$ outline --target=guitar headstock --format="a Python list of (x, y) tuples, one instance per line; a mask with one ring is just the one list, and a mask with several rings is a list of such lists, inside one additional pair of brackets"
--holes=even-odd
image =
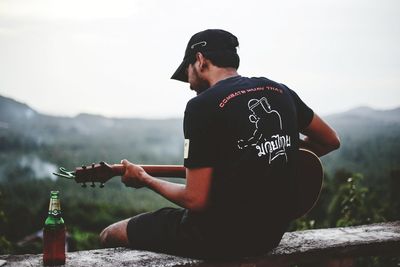
[(75, 181), (78, 183), (82, 183), (82, 187), (86, 187), (86, 182), (92, 182), (91, 186), (95, 188), (94, 182), (99, 182), (101, 188), (104, 187), (104, 183), (116, 175), (112, 167), (112, 166), (105, 162), (101, 162), (98, 164), (93, 163), (92, 165), (79, 167), (75, 169)]

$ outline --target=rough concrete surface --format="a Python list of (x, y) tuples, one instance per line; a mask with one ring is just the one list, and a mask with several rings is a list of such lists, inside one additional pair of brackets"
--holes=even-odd
[[(378, 255), (387, 254), (400, 256), (400, 221), (395, 222), (366, 225), (362, 226), (338, 228), (320, 229), (285, 233), (285, 234), (279, 246), (271, 252), (259, 257), (233, 261), (231, 262), (210, 262), (145, 251), (131, 250), (123, 248), (107, 249), (73, 252), (67, 253), (66, 266), (72, 266), (76, 267), (85, 266), (96, 266), (100, 267), (111, 266), (135, 266), (139, 267), (150, 266), (159, 267), (172, 266), (267, 266), (272, 263), (286, 263), (313, 261), (323, 260), (328, 258), (369, 255)], [(22, 266), (42, 266), (42, 254), (37, 255), (0, 255), (0, 266)]]

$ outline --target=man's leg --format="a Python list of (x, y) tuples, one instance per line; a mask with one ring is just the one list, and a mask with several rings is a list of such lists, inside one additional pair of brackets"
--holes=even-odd
[(102, 231), (100, 235), (101, 244), (105, 247), (113, 247), (124, 246), (136, 249), (141, 249), (155, 251), (176, 251), (180, 244), (178, 233), (179, 226), (184, 213), (184, 209), (168, 208), (164, 208), (153, 212), (142, 213), (131, 218), (120, 221), (109, 226)]
[(130, 218), (123, 220), (115, 223), (105, 228), (100, 234), (100, 241), (102, 246), (105, 247), (118, 247), (125, 246), (125, 247), (129, 246), (129, 243), (127, 235), (127, 225), (130, 219)]

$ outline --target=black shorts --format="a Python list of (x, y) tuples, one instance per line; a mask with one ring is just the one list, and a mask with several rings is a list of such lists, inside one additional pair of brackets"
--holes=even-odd
[(127, 226), (127, 235), (131, 247), (137, 249), (142, 249), (155, 251), (172, 252), (176, 251), (180, 245), (179, 230), (182, 218), (185, 210), (184, 209), (164, 208), (156, 211), (140, 214), (130, 219)]
[(253, 236), (245, 240), (237, 235), (240, 231), (229, 231), (229, 234), (220, 235), (212, 230), (213, 234), (209, 235), (210, 231), (206, 231), (190, 220), (187, 215), (187, 210), (183, 209), (169, 208), (164, 208), (156, 211), (140, 214), (130, 219), (127, 226), (127, 235), (131, 248), (161, 252), (178, 255), (209, 259), (218, 258), (229, 258), (256, 255), (267, 252), (279, 244), (281, 238), (288, 225), (283, 225), (277, 229), (270, 229), (268, 236), (262, 235)]

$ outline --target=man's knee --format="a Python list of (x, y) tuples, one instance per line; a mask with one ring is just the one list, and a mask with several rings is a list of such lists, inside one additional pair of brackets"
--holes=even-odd
[(101, 233), (100, 234), (99, 239), (100, 237), (100, 242), (101, 246), (106, 247), (107, 247), (107, 243), (110, 241), (108, 241), (109, 229), (107, 229), (110, 227), (108, 227), (104, 229), (103, 229)]
[(122, 221), (113, 224), (105, 228), (100, 234), (100, 242), (103, 247), (114, 247), (125, 246), (129, 246), (129, 243), (126, 229), (129, 219)]

